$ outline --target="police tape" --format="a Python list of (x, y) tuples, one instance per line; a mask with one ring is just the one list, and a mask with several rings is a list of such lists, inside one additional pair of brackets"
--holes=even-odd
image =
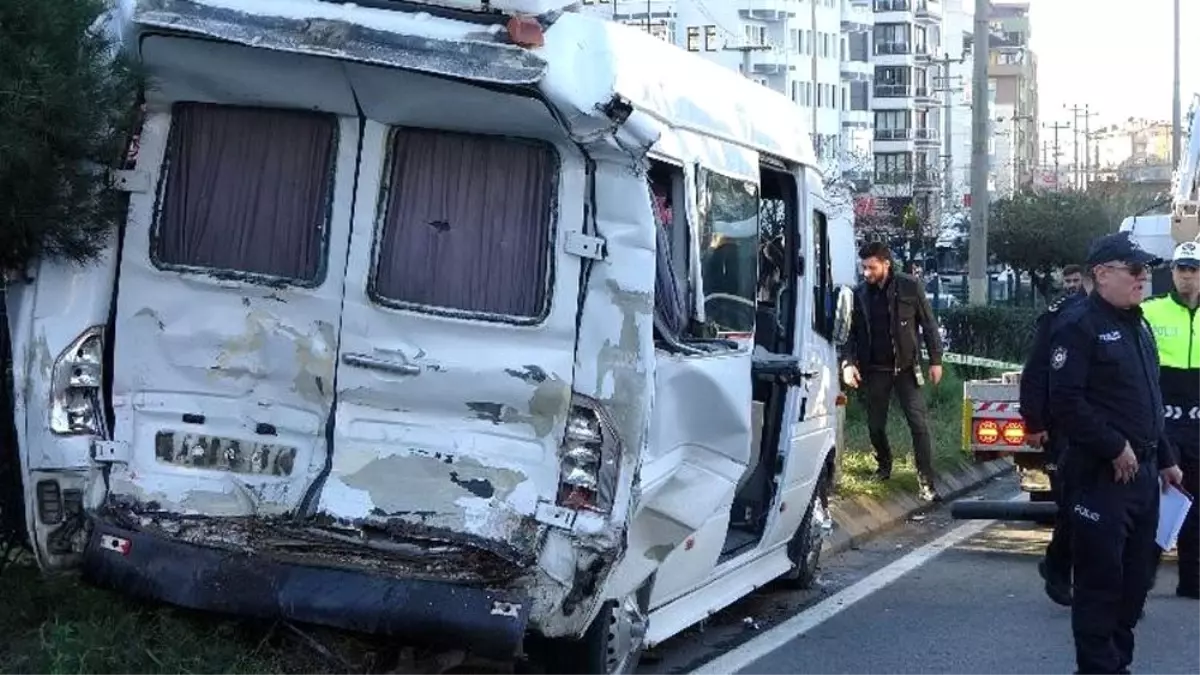
[(942, 357), (943, 363), (970, 366), (974, 366), (1004, 370), (1023, 370), (1023, 365), (968, 355), (952, 353), (945, 353)]

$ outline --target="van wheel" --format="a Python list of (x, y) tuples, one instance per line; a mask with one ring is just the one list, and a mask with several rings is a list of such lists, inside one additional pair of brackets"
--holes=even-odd
[(794, 589), (810, 589), (815, 582), (825, 533), (825, 524), (829, 516), (826, 506), (830, 487), (829, 471), (823, 471), (815, 487), (804, 518), (788, 545), (788, 555), (792, 562), (792, 568), (778, 579), (784, 586)]
[(648, 620), (646, 608), (649, 596), (648, 590), (629, 595), (623, 602), (606, 601), (587, 631), (580, 639), (558, 639), (547, 642), (542, 660), (546, 673), (610, 675), (634, 673), (643, 651)]

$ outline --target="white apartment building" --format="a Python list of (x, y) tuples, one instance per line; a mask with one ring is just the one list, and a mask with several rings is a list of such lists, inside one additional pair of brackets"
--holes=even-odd
[(806, 122), (815, 126), (814, 145), (827, 175), (835, 175), (871, 154), (870, 113), (870, 33), (873, 16), (869, 0), (581, 0), (583, 11), (641, 28), (682, 48), (739, 71), (762, 84), (788, 96), (807, 111)]
[(927, 222), (936, 222), (940, 217), (942, 185), (942, 139), (938, 65), (933, 62), (941, 53), (943, 7), (934, 0), (873, 0), (874, 19), (873, 42), (874, 74), (873, 100), (874, 122), (874, 196), (893, 213), (901, 212), (910, 202)]

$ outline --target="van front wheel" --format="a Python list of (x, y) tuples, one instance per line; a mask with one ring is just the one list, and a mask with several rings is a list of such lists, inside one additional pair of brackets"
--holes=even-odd
[(643, 651), (647, 625), (646, 599), (640, 591), (619, 602), (614, 600), (606, 601), (585, 634), (577, 640), (559, 639), (550, 641), (545, 647), (546, 651), (543, 661), (546, 673), (613, 675), (634, 673)]
[(803, 519), (787, 548), (792, 564), (791, 569), (778, 579), (782, 584), (793, 589), (809, 589), (815, 583), (823, 544), (826, 521), (829, 517), (827, 507), (830, 484), (829, 472), (824, 470), (818, 480)]

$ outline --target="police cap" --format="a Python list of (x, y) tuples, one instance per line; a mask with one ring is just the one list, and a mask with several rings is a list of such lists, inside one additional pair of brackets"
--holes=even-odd
[(1162, 259), (1146, 251), (1132, 238), (1128, 232), (1119, 232), (1101, 237), (1094, 241), (1088, 255), (1087, 263), (1092, 266), (1101, 265), (1114, 262), (1120, 262), (1132, 265), (1139, 265), (1152, 266), (1162, 263)]

